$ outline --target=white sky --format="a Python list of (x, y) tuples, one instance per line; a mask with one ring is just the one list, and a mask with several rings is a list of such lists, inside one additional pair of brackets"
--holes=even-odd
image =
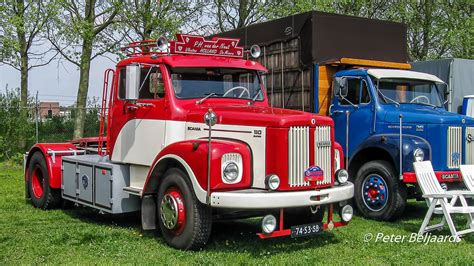
[[(55, 61), (44, 67), (33, 68), (29, 73), (29, 92), (30, 96), (34, 96), (38, 90), (39, 101), (58, 101), (63, 106), (67, 106), (71, 105), (75, 102), (79, 80), (79, 71), (76, 65), (72, 64), (65, 60)], [(103, 73), (108, 68), (114, 68), (115, 63), (109, 59), (104, 57), (98, 57), (92, 61), (91, 65), (88, 97), (101, 97), (103, 81)], [(0, 92), (4, 94), (7, 83), (9, 90), (20, 87), (20, 72), (9, 66), (5, 65), (0, 65)]]

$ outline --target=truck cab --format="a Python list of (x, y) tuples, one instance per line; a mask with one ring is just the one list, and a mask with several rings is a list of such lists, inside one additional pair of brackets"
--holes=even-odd
[[(255, 61), (243, 59), (244, 49), (238, 46), (239, 39), (223, 38), (205, 39), (199, 36), (177, 34), (177, 41), (158, 40), (133, 43), (124, 48), (128, 57), (118, 63), (115, 70), (107, 70), (105, 76), (101, 129), (98, 138), (55, 144), (41, 143), (34, 146), (25, 158), (25, 186), (27, 194), (35, 207), (46, 209), (59, 206), (61, 201), (70, 201), (113, 214), (141, 211), (143, 228), (149, 230), (159, 229), (167, 244), (180, 249), (196, 249), (204, 245), (209, 237), (213, 220), (235, 218), (262, 217), (260, 238), (287, 236), (297, 237), (315, 234), (348, 224), (352, 217), (352, 207), (347, 203), (353, 196), (353, 186), (344, 167), (342, 147), (335, 141), (333, 120), (327, 117), (305, 112), (270, 107), (261, 74), (267, 69)], [(338, 211), (340, 218), (332, 217)], [(326, 212), (328, 221), (322, 221)], [(257, 57), (258, 49), (251, 53)]]
[(429, 74), (407, 70), (375, 68), (357, 68), (337, 72), (334, 76), (332, 86), (333, 94), (329, 112), (335, 123), (335, 138), (343, 146), (351, 178), (355, 185), (354, 203), (364, 216), (381, 220), (390, 220), (400, 216), (404, 209), (407, 197), (419, 195), (412, 162), (427, 160), (431, 161), (439, 181), (448, 189), (458, 186), (462, 178), (459, 169), (460, 164), (474, 164), (474, 144), (469, 138), (474, 132), (474, 118), (445, 111), (441, 87), (445, 85), (438, 77)]

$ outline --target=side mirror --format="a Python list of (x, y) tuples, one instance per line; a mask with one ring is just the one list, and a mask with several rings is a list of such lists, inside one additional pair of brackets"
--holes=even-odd
[(126, 66), (126, 82), (125, 99), (133, 101), (133, 100), (137, 100), (139, 96), (140, 80), (140, 74), (141, 70), (140, 66), (137, 64), (135, 65), (130, 65)]
[(345, 97), (348, 95), (348, 91), (347, 80), (345, 77), (338, 77), (336, 78), (335, 79), (335, 84), (338, 86), (335, 89), (338, 95), (343, 96), (341, 97)]

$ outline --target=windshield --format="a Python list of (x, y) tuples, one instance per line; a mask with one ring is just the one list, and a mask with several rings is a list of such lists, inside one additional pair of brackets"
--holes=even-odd
[(220, 98), (229, 98), (244, 99), (262, 101), (264, 98), (259, 77), (256, 71), (252, 70), (231, 68), (171, 68), (171, 78), (173, 87), (176, 97), (183, 99), (205, 98), (206, 96)]
[(378, 80), (372, 77), (373, 83), (378, 89), (380, 98), (382, 102), (387, 103), (414, 104), (421, 104), (430, 105), (438, 107), (442, 107), (442, 101), (440, 95), (440, 89), (435, 82), (425, 80), (405, 79), (382, 79)]

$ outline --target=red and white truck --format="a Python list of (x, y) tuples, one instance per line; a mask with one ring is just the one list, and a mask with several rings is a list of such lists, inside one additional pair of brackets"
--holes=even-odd
[[(35, 207), (45, 209), (57, 207), (68, 201), (114, 214), (141, 211), (143, 230), (159, 229), (168, 245), (182, 249), (196, 249), (206, 244), (210, 234), (212, 221), (216, 219), (231, 218), (262, 217), (262, 232), (257, 234), (261, 238), (288, 236), (296, 237), (310, 235), (345, 225), (351, 220), (353, 212), (348, 202), (353, 196), (353, 184), (348, 181), (348, 173), (344, 168), (342, 147), (334, 141), (334, 124), (331, 118), (305, 112), (269, 107), (268, 101), (261, 74), (268, 70), (257, 62), (242, 59), (245, 52), (257, 57), (259, 53), (258, 46), (246, 51), (238, 45), (239, 39), (223, 38), (205, 39), (199, 36), (177, 34), (177, 41), (160, 40), (131, 43), (125, 49), (128, 57), (118, 63), (115, 70), (108, 69), (105, 73), (99, 137), (76, 140), (65, 143), (41, 143), (34, 145), (25, 158), (25, 187), (27, 196)], [(339, 212), (340, 218), (333, 219), (333, 212)], [(322, 218), (327, 211), (327, 220)]]

